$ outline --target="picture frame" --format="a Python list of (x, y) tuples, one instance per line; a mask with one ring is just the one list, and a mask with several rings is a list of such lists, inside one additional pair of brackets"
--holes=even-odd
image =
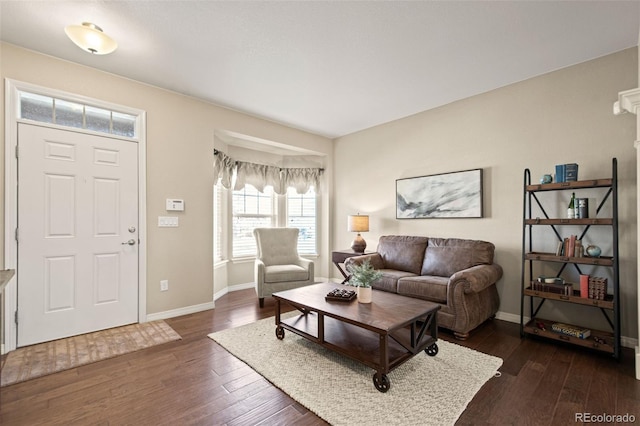
[(396, 219), (449, 218), (483, 218), (483, 168), (400, 179), (396, 179)]

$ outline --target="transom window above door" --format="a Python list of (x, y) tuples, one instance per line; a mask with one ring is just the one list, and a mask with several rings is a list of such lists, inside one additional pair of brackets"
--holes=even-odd
[(29, 92), (19, 91), (19, 98), (20, 105), (18, 118), (67, 127), (83, 129), (95, 132), (130, 138), (138, 138), (137, 116), (112, 110), (81, 103)]

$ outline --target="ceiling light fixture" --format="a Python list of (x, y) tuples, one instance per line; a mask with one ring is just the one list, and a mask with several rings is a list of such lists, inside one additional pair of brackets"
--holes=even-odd
[(112, 53), (118, 46), (117, 42), (103, 32), (101, 28), (93, 23), (83, 22), (82, 25), (70, 25), (65, 28), (65, 32), (67, 35), (77, 46), (86, 51), (93, 54), (102, 55)]

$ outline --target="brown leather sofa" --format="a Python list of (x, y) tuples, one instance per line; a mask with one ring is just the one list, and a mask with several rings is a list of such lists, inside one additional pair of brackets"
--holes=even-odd
[(452, 331), (458, 339), (467, 339), (469, 332), (488, 319), (494, 316), (499, 306), (499, 298), (495, 283), (502, 277), (503, 272), (501, 266), (493, 263), (495, 245), (485, 241), (448, 238), (433, 238), (417, 236), (382, 236), (379, 241), (377, 252), (349, 258), (345, 263), (347, 268), (354, 263), (359, 263), (368, 258), (374, 267), (383, 273), (383, 277), (373, 283), (372, 288), (427, 300), (440, 304), (441, 308), (438, 312), (438, 325)]

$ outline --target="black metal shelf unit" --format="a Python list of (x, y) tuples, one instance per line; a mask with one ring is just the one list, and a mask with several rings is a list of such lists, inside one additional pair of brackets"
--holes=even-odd
[[(616, 360), (620, 355), (620, 317), (618, 231), (618, 211), (617, 158), (612, 158), (612, 178), (545, 184), (532, 184), (530, 169), (525, 169), (524, 174), (521, 297), (520, 331), (522, 338), (529, 334), (557, 340), (611, 354)], [(567, 266), (572, 265), (581, 275), (580, 265), (592, 265), (610, 268), (613, 281), (610, 287), (613, 294), (607, 294), (604, 300), (587, 299), (580, 297), (580, 292), (575, 289), (569, 294), (559, 294), (541, 289), (534, 285), (534, 270), (536, 262), (551, 262), (562, 265), (555, 276), (559, 278)], [(591, 257), (575, 257), (534, 251), (533, 227), (546, 225), (552, 229), (560, 243), (564, 240), (556, 226), (574, 225), (583, 231), (577, 239), (582, 239), (592, 226), (610, 226), (613, 256)], [(595, 212), (599, 212), (607, 203), (611, 203), (612, 218), (570, 219), (549, 217), (537, 193), (547, 191), (562, 191), (592, 188), (604, 188), (605, 193)], [(554, 322), (537, 316), (544, 303), (549, 300), (553, 303), (559, 302), (579, 305), (589, 309), (598, 308), (607, 320), (611, 330), (590, 330), (591, 334), (585, 339), (555, 332), (551, 329)], [(532, 218), (532, 208), (535, 204), (544, 217)], [(530, 316), (530, 320), (525, 323), (525, 307), (527, 297)], [(575, 327), (581, 326), (570, 324)]]

